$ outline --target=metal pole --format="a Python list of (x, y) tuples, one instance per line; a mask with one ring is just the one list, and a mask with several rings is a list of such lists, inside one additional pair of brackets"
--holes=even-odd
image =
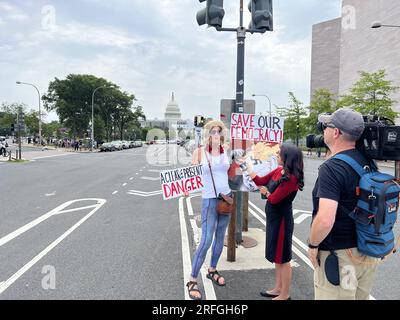
[(27, 85), (31, 86), (35, 88), (38, 94), (39, 100), (39, 144), (41, 147), (42, 143), (42, 131), (41, 114), (41, 98), (39, 90), (34, 84), (17, 81), (18, 82), (16, 82), (19, 86), (20, 84)]
[[(240, 26), (237, 30), (237, 66), (236, 89), (236, 102), (234, 110), (235, 113), (244, 113), (244, 70), (245, 48), (246, 29), (243, 26), (243, 0), (240, 0)], [(242, 241), (241, 228), (242, 230), (242, 213), (243, 191), (237, 191), (234, 200), (234, 211), (230, 222), (229, 231), (235, 233), (235, 238), (232, 237), (232, 234), (228, 234), (228, 255), (227, 259), (230, 263), (235, 261), (235, 252), (236, 244), (240, 244)], [(234, 239), (236, 243), (233, 242)]]
[(97, 87), (93, 92), (92, 97), (92, 122), (91, 139), (91, 149), (90, 147), (91, 152), (93, 152), (94, 136), (94, 98), (96, 91), (106, 86), (99, 86), (101, 87)]

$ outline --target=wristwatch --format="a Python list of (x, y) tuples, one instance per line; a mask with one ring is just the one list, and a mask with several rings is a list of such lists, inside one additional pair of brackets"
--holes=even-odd
[(309, 239), (307, 240), (308, 246), (310, 249), (318, 249), (319, 247), (319, 245), (315, 245), (311, 244), (310, 240)]

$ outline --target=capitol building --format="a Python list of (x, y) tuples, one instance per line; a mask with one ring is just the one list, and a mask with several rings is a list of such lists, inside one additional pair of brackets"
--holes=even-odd
[(159, 128), (164, 130), (170, 128), (177, 129), (190, 129), (194, 128), (193, 121), (187, 120), (182, 119), (182, 115), (177, 101), (175, 99), (175, 95), (176, 94), (172, 93), (172, 97), (170, 102), (167, 105), (164, 115), (164, 119), (160, 120), (158, 119), (144, 120), (140, 121), (142, 128)]

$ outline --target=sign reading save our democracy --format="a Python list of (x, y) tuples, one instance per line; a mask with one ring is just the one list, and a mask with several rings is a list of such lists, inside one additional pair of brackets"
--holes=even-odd
[(266, 141), (264, 142), (282, 143), (283, 139), (284, 119), (280, 117), (271, 117), (262, 115), (248, 114), (243, 114), (233, 113), (231, 117), (231, 126), (230, 130), (232, 139), (241, 140)]
[(162, 188), (164, 201), (182, 196), (186, 192), (191, 193), (201, 191), (204, 189), (202, 178), (202, 165), (197, 165), (188, 167), (164, 171), (160, 173), (160, 177)]

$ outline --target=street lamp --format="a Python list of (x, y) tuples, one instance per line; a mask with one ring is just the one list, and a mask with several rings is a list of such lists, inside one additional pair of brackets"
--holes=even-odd
[[(400, 28), (400, 25), (387, 25), (380, 23), (382, 22), (376, 21), (378, 22), (374, 22), (371, 27), (372, 28), (376, 29), (377, 28), (383, 27)], [(395, 161), (395, 177), (398, 179), (400, 179), (400, 161)]]
[(374, 22), (371, 27), (372, 28), (373, 28), (376, 29), (374, 28), (388, 27), (400, 28), (400, 25), (387, 25), (380, 23), (382, 22), (376, 21), (378, 22)]
[(19, 82), (21, 81), (17, 81), (16, 84), (21, 85), (27, 85), (31, 86), (35, 88), (38, 94), (39, 100), (39, 145), (42, 146), (42, 131), (41, 114), (41, 98), (39, 90), (34, 84)]
[(105, 85), (98, 87), (93, 91), (92, 98), (92, 122), (91, 139), (91, 149), (90, 147), (91, 152), (93, 152), (94, 136), (94, 97), (96, 92), (100, 89), (106, 87)]
[(272, 116), (272, 107), (270, 98), (266, 95), (260, 94), (252, 94), (253, 97), (260, 96), (266, 97), (268, 99), (269, 103), (269, 114), (271, 118)]

